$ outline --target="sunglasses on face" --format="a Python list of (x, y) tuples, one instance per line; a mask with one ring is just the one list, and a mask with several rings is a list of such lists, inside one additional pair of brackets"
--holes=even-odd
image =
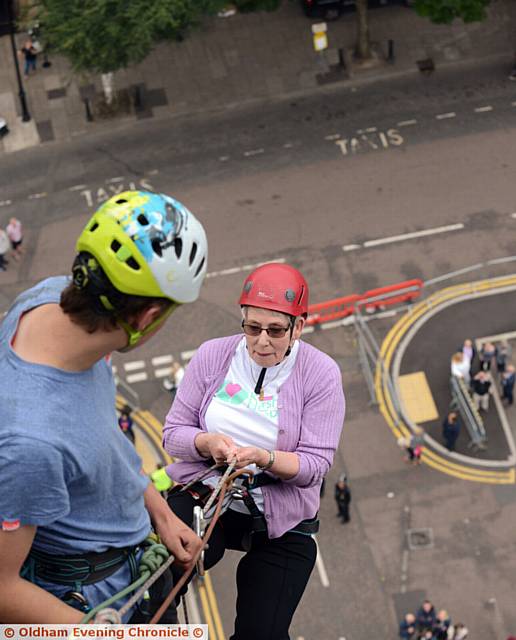
[(290, 325), (286, 327), (281, 326), (277, 326), (263, 327), (261, 325), (245, 323), (246, 322), (242, 321), (242, 327), (245, 334), (249, 336), (256, 337), (260, 335), (262, 331), (266, 331), (267, 335), (271, 338), (281, 338), (285, 336), (287, 331), (290, 329)]

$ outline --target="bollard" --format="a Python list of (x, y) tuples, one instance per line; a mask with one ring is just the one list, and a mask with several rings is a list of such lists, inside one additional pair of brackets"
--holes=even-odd
[(395, 60), (394, 49), (394, 42), (391, 38), (388, 41), (388, 54), (387, 61), (392, 64), (393, 64)]
[(85, 109), (86, 113), (86, 119), (88, 122), (92, 122), (93, 121), (93, 117), (90, 108), (90, 103), (88, 98), (84, 98)]
[(339, 48), (338, 51), (338, 57), (339, 61), (338, 63), (340, 67), (345, 68), (346, 66), (345, 58), (344, 54), (344, 50), (343, 48)]
[(137, 111), (141, 109), (142, 107), (141, 93), (140, 86), (135, 84), (134, 89), (134, 107)]

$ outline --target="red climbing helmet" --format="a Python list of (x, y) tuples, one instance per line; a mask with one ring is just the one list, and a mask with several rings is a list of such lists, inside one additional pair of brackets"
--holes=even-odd
[(301, 273), (290, 265), (279, 263), (268, 263), (257, 268), (246, 278), (239, 301), (239, 305), (246, 305), (278, 311), (296, 317), (308, 314), (308, 302), (309, 292), (307, 282)]

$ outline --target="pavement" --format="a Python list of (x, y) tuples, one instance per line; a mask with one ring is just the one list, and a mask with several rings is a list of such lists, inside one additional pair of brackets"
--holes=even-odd
[[(0, 39), (0, 113), (9, 123), (11, 133), (0, 141), (0, 154), (54, 141), (65, 141), (143, 119), (166, 118), (177, 115), (229, 109), (239, 105), (319, 92), (324, 95), (334, 87), (346, 84), (350, 86), (419, 73), (418, 61), (432, 60), (437, 74), (442, 68), (460, 64), (474, 64), (491, 58), (510, 68), (515, 50), (516, 4), (511, 0), (498, 0), (489, 7), (487, 20), (467, 25), (457, 20), (451, 25), (434, 25), (405, 6), (390, 6), (370, 11), (370, 34), (379, 57), (373, 66), (363, 70), (351, 62), (350, 52), (354, 44), (356, 27), (354, 14), (348, 14), (328, 24), (329, 49), (322, 55), (313, 50), (311, 24), (316, 21), (306, 18), (297, 2), (284, 0), (279, 10), (272, 13), (237, 14), (228, 18), (208, 18), (181, 43), (160, 43), (142, 63), (116, 73), (117, 90), (128, 90), (127, 95), (134, 98), (136, 86), (142, 102), (114, 120), (95, 116), (92, 122), (87, 121), (84, 98), (94, 100), (101, 92), (100, 77), (82, 78), (73, 74), (66, 59), (52, 55), (50, 68), (42, 68), (40, 59), (36, 73), (23, 80), (32, 120), (22, 123), (10, 41), (7, 36)], [(389, 39), (394, 42), (394, 60), (390, 63), (386, 61)], [(338, 65), (341, 48), (348, 65), (344, 68)], [(20, 33), (16, 38), (20, 47), (26, 36)]]

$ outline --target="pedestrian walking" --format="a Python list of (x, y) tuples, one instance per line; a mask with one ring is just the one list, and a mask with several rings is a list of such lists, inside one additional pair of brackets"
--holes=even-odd
[(489, 374), (482, 370), (475, 375), (472, 382), (473, 400), (478, 411), (480, 409), (488, 412), (489, 406), (489, 397), (491, 382), (489, 378)]
[(36, 70), (37, 55), (37, 51), (33, 44), (32, 40), (28, 38), (25, 42), (20, 52), (24, 57), (25, 62), (24, 69), (24, 73), (25, 77), (28, 77), (31, 70), (35, 72)]
[(502, 375), (506, 368), (508, 360), (510, 359), (512, 353), (512, 349), (510, 345), (507, 340), (502, 341), (497, 349), (496, 358), (497, 372)]
[(163, 384), (164, 389), (171, 393), (175, 393), (184, 376), (185, 370), (183, 366), (177, 361), (172, 364), (171, 370), (170, 377), (164, 379)]
[(126, 405), (121, 412), (118, 420), (118, 424), (121, 430), (128, 439), (134, 444), (135, 442), (135, 437), (133, 427), (133, 421), (131, 415), (131, 409)]
[(433, 604), (427, 599), (423, 601), (416, 615), (417, 628), (420, 634), (432, 630), (436, 622), (436, 613)]
[(412, 460), (413, 464), (420, 464), (424, 445), (424, 431), (422, 427), (416, 425), (413, 429), (413, 433), (410, 439), (409, 454), (411, 449), (413, 453), (412, 456)]
[(0, 270), (7, 271), (6, 266), (8, 262), (5, 257), (10, 248), (10, 242), (7, 233), (2, 229), (0, 229)]
[(483, 371), (490, 371), (492, 361), (496, 358), (497, 353), (497, 349), (495, 345), (491, 342), (487, 342), (482, 345), (479, 356), (480, 360), (480, 369)]
[(341, 518), (343, 524), (350, 522), (349, 507), (351, 500), (351, 492), (347, 483), (345, 476), (339, 479), (335, 486), (335, 490), (334, 495), (338, 511), (337, 516)]
[(412, 613), (406, 613), (404, 619), (400, 622), (399, 629), (399, 637), (403, 640), (412, 640), (415, 638), (416, 630), (416, 616)]
[(457, 351), (462, 351), (462, 352), (466, 358), (470, 363), (470, 376), (471, 372), (477, 353), (472, 340), (470, 339), (465, 339), (463, 343), (462, 348)]
[(460, 433), (460, 425), (459, 416), (456, 411), (450, 411), (447, 416), (443, 422), (443, 436), (445, 443), (446, 448), (450, 451), (454, 451), (456, 442)]
[(454, 353), (451, 359), (451, 374), (454, 376), (459, 377), (464, 379), (465, 383), (469, 386), (470, 382), (470, 376), (471, 362), (467, 356), (464, 352), (459, 351)]
[(448, 640), (464, 640), (468, 637), (469, 631), (466, 626), (462, 623), (458, 623), (455, 625), (450, 625), (448, 632)]
[(12, 217), (9, 222), (6, 228), (6, 232), (10, 241), (12, 252), (13, 250), (13, 257), (17, 260), (20, 258), (23, 252), (22, 244), (23, 240), (23, 229), (22, 224), (16, 217)]
[(515, 367), (512, 365), (507, 365), (505, 372), (502, 375), (502, 386), (503, 394), (502, 399), (507, 402), (508, 406), (513, 404), (513, 392), (516, 379)]
[(433, 635), (436, 640), (447, 640), (448, 636), (448, 632), (451, 625), (451, 618), (446, 610), (442, 609), (437, 614), (435, 623), (433, 629)]

